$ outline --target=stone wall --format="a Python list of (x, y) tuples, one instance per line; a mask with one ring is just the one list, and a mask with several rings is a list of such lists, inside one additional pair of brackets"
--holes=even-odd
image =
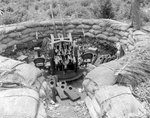
[[(98, 19), (100, 20), (92, 19), (77, 19), (73, 20), (64, 20), (64, 24), (66, 32), (71, 32), (73, 36), (74, 35), (78, 34), (82, 34), (84, 30), (85, 36), (94, 37), (95, 37), (100, 40), (98, 41), (104, 40), (108, 42), (112, 42), (113, 43), (117, 42), (121, 42), (125, 44), (131, 49), (133, 48), (135, 40), (135, 35), (143, 35), (143, 32), (139, 31), (135, 31), (135, 30), (131, 28), (130, 29), (128, 24), (112, 20), (108, 19)], [(53, 23), (50, 19), (49, 21), (35, 22), (34, 21), (24, 22), (17, 24), (10, 25), (0, 26), (0, 52), (4, 51), (7, 47), (17, 44), (25, 42), (36, 39), (36, 34), (38, 34), (39, 38), (50, 36), (50, 34), (54, 32), (53, 29)], [(62, 31), (62, 23), (60, 20), (56, 20), (55, 23), (57, 28), (57, 32), (61, 33)]]

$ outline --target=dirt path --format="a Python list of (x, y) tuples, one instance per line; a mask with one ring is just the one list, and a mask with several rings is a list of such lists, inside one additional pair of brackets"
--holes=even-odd
[[(73, 102), (69, 99), (65, 100), (59, 100), (61, 99), (57, 96), (56, 98), (58, 102), (59, 103), (57, 103), (54, 105), (50, 105), (48, 112), (48, 114), (50, 117), (51, 118), (90, 118), (90, 116), (87, 108), (84, 102), (84, 100), (86, 96), (85, 92), (79, 92), (79, 94), (81, 98), (80, 100)], [(83, 79), (80, 79), (73, 81), (69, 83), (71, 85), (77, 89), (78, 90), (80, 88), (82, 88), (82, 83)]]
[(90, 118), (90, 116), (88, 112), (87, 107), (85, 105), (84, 101), (81, 101), (73, 102), (69, 100), (64, 100), (66, 101), (62, 101), (62, 102), (55, 105), (51, 105), (53, 106), (49, 107), (48, 114), (51, 118)]

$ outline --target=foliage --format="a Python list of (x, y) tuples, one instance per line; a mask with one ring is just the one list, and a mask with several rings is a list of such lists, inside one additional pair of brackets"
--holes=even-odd
[[(4, 14), (0, 16), (1, 22), (0, 20), (0, 24), (9, 24), (14, 23), (31, 20), (38, 20), (38, 21), (50, 19), (52, 18), (51, 9), (51, 5), (53, 9), (54, 18), (60, 18), (61, 15), (64, 18), (89, 18), (87, 19), (94, 18), (98, 19), (101, 18), (109, 18), (119, 20), (129, 20), (130, 18), (130, 13), (131, 1), (129, 0), (80, 0), (0, 0), (1, 4), (0, 5), (0, 9), (4, 10)], [(150, 5), (150, 0), (143, 0), (141, 3), (142, 8), (147, 9)], [(149, 15), (147, 13), (143, 12), (142, 12), (143, 16), (145, 22), (150, 20), (149, 19)]]

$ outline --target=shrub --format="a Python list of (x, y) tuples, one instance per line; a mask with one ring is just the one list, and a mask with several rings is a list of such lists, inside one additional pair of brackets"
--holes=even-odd
[(114, 14), (111, 1), (109, 0), (96, 0), (96, 1), (92, 3), (95, 3), (91, 5), (91, 12), (93, 12), (93, 14), (94, 14), (96, 18), (114, 18)]
[(113, 14), (112, 4), (110, 0), (104, 0), (103, 4), (101, 5), (101, 9), (102, 17), (105, 18), (114, 18), (114, 12)]
[(6, 25), (16, 23), (17, 21), (16, 17), (14, 17), (14, 15), (10, 13), (5, 13), (5, 14), (1, 16), (1, 21), (0, 19), (1, 22), (0, 23), (1, 25), (5, 24)]

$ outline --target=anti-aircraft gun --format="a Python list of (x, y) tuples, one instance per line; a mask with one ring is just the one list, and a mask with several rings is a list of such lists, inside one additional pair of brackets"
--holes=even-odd
[(80, 78), (83, 74), (83, 70), (78, 67), (78, 48), (75, 42), (77, 41), (73, 40), (71, 33), (69, 33), (67, 34), (65, 29), (62, 17), (61, 16), (62, 28), (62, 33), (57, 33), (57, 31), (54, 19), (52, 9), (51, 11), (53, 22), (54, 33), (52, 34), (50, 34), (51, 39), (50, 44), (50, 54), (49, 52), (51, 66), (50, 69), (52, 71), (50, 71), (52, 75), (56, 75), (58, 76), (58, 80), (61, 81), (63, 80), (68, 81), (74, 80)]

